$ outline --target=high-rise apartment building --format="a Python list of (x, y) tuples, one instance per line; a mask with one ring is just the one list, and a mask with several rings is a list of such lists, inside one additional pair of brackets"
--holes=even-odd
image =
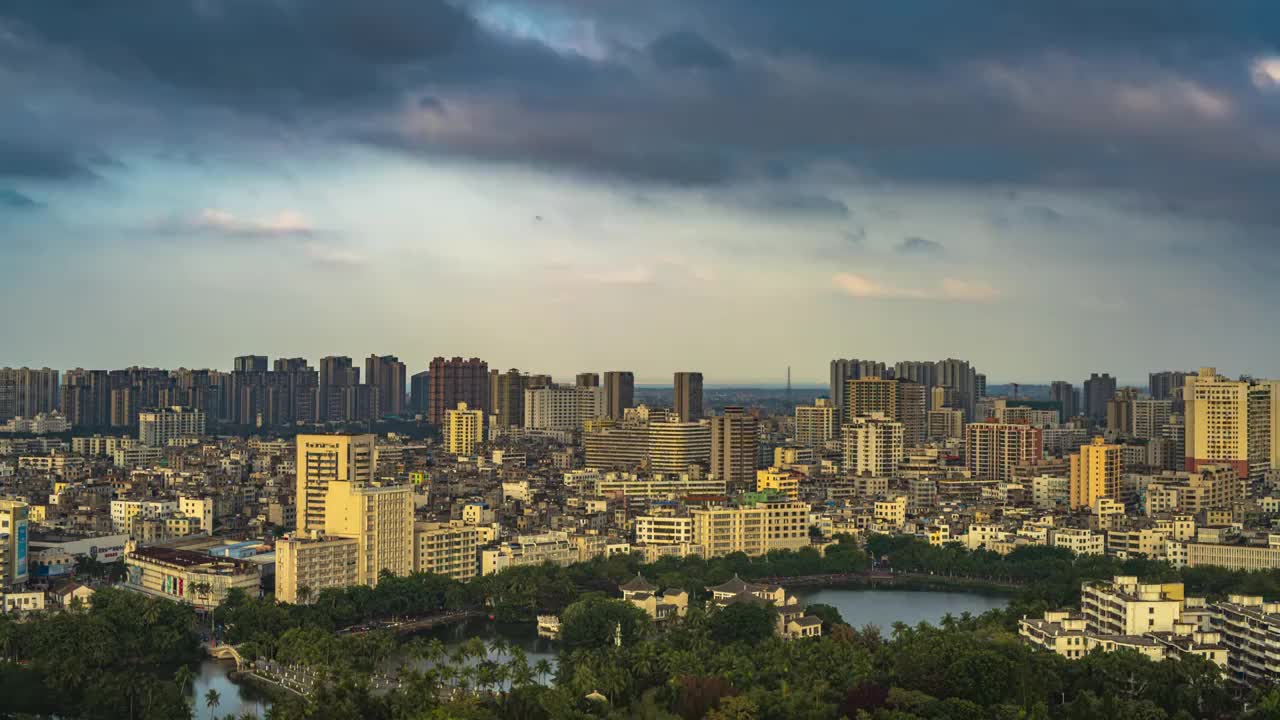
[(1133, 404), (1138, 398), (1137, 390), (1133, 388), (1124, 388), (1117, 391), (1113, 397), (1107, 401), (1106, 410), (1106, 429), (1110, 432), (1125, 435), (1131, 434), (1133, 426)]
[(867, 360), (849, 359), (837, 359), (830, 362), (830, 397), (839, 417), (844, 418), (845, 393), (848, 381), (864, 378), (889, 378), (885, 363)]
[(754, 488), (757, 466), (757, 420), (739, 407), (727, 407), (722, 414), (710, 419), (712, 444), (711, 451), (711, 473), (725, 482), (729, 490)]
[(1144, 439), (1152, 439), (1160, 436), (1161, 427), (1168, 422), (1171, 414), (1173, 401), (1168, 399), (1134, 399), (1132, 403), (1132, 434), (1135, 438)]
[(1076, 393), (1072, 384), (1065, 381), (1053, 381), (1050, 386), (1050, 400), (1060, 403), (1060, 422), (1064, 422), (1080, 413), (1076, 405)]
[(1197, 375), (1189, 375), (1184, 379), (1183, 390), (1185, 405), (1185, 469), (1193, 472), (1206, 465), (1229, 465), (1243, 478), (1261, 479), (1267, 470), (1280, 467), (1280, 387), (1278, 381), (1232, 381), (1218, 375), (1214, 368), (1201, 368)]
[[(307, 366), (304, 358), (288, 358), (277, 360), (274, 370), (266, 370), (267, 358), (263, 356), (245, 356), (236, 359), (236, 370), (230, 374), (228, 422), (249, 426), (272, 426), (315, 421), (319, 413), (319, 378), (315, 370)], [(139, 409), (159, 406), (158, 398), (146, 392), (148, 386), (142, 385), (143, 394), (139, 397), (129, 396), (121, 400), (128, 403), (134, 416)], [(141, 388), (135, 383), (130, 386), (134, 392)]]
[(580, 430), (590, 421), (602, 418), (605, 414), (605, 389), (598, 386), (566, 385), (552, 385), (525, 390), (523, 427), (533, 430), (566, 431)]
[(490, 382), (488, 364), (477, 358), (465, 360), (458, 356), (448, 360), (442, 357), (435, 357), (430, 364), (430, 411), (427, 419), (436, 425), (443, 422), (447, 410), (454, 408), (460, 403), (466, 403), (469, 408), (488, 413), (491, 408), (489, 393)]
[[(61, 403), (62, 413), (73, 427), (108, 427), (111, 421), (111, 389), (109, 372), (104, 370), (86, 370), (78, 368), (64, 372), (61, 391)], [(203, 399), (204, 395), (197, 395), (194, 399), (198, 402)], [(0, 411), (0, 418), (4, 413)]]
[(412, 414), (425, 416), (429, 411), (430, 371), (424, 371), (412, 375), (410, 379), (410, 410)]
[(352, 358), (345, 356), (326, 356), (321, 359), (319, 374), (319, 414), (322, 421), (345, 421), (353, 418), (349, 417), (352, 406), (350, 394), (347, 389), (360, 384), (360, 369), (353, 366)]
[(304, 358), (279, 358), (274, 361), (274, 376), (270, 384), (278, 389), (277, 397), (284, 405), (270, 409), (274, 424), (313, 423), (320, 419), (320, 410), (319, 375)]
[(0, 422), (16, 417), (32, 418), (41, 413), (48, 413), (58, 409), (61, 397), (58, 371), (47, 368), (6, 368), (0, 369)]
[(897, 419), (898, 407), (897, 381), (890, 379), (868, 377), (848, 381), (845, 388), (841, 422), (846, 423), (860, 415), (880, 414), (890, 419)]
[(1092, 373), (1089, 379), (1085, 381), (1082, 395), (1084, 404), (1083, 414), (1095, 421), (1105, 421), (1107, 404), (1114, 396), (1116, 391), (1116, 379), (1106, 373), (1101, 374)]
[(802, 405), (796, 407), (794, 420), (795, 424), (794, 438), (796, 442), (809, 447), (818, 447), (835, 437), (836, 418), (834, 405), (829, 398), (817, 398), (813, 405)]
[(25, 585), (29, 577), (28, 566), (28, 526), (29, 508), (28, 504), (20, 501), (0, 499), (0, 590), (11, 590)]
[(587, 372), (577, 374), (575, 381), (575, 385), (581, 387), (600, 387), (600, 375), (597, 373)]
[(912, 447), (920, 445), (924, 441), (926, 419), (924, 386), (913, 382), (875, 378), (863, 378), (848, 381), (846, 385), (842, 422), (846, 423), (856, 416), (878, 414), (903, 424), (905, 442)]
[(1175, 400), (1178, 391), (1182, 388), (1185, 377), (1191, 373), (1167, 370), (1149, 373), (1148, 391), (1153, 400)]
[(1069, 455), (1069, 505), (1071, 509), (1092, 508), (1099, 499), (1120, 500), (1122, 464), (1122, 446), (1106, 443), (1103, 438), (1095, 437), (1090, 444), (1081, 446), (1079, 452)]
[(275, 597), (282, 602), (310, 602), (323, 589), (362, 585), (375, 586), (382, 572), (387, 571), (395, 575), (408, 575), (414, 569), (414, 549), (413, 492), (411, 486), (335, 480), (328, 484), (322, 498), (324, 519), (323, 527), (277, 541)]
[(298, 531), (303, 533), (324, 532), (326, 518), (325, 499), (330, 484), (337, 481), (357, 483), (373, 481), (375, 444), (373, 435), (321, 435), (303, 434), (296, 437), (296, 510)]
[(452, 455), (473, 455), (484, 440), (485, 417), (482, 411), (469, 409), (466, 403), (459, 403), (456, 408), (448, 410), (442, 427), (443, 441), (447, 452)]
[(518, 369), (513, 368), (502, 374), (496, 369), (490, 371), (490, 381), (489, 393), (490, 401), (489, 414), (498, 427), (521, 427), (524, 422), (524, 402), (529, 376), (520, 373)]
[(1043, 441), (1040, 429), (1028, 425), (991, 422), (982, 422), (965, 425), (966, 464), (973, 479), (1013, 480), (1018, 466), (1032, 466), (1038, 464), (1043, 456)]
[(606, 417), (613, 420), (621, 420), (626, 409), (634, 407), (634, 374), (629, 371), (605, 371), (604, 376), (604, 385), (606, 397)]
[(682, 371), (674, 373), (673, 392), (673, 408), (676, 415), (684, 422), (695, 422), (700, 420), (704, 417), (703, 396), (703, 375), (699, 372)]
[(237, 372), (266, 372), (268, 369), (268, 356), (247, 355), (234, 358), (233, 370)]
[(383, 417), (403, 415), (406, 390), (406, 366), (393, 355), (380, 356), (370, 355), (365, 362), (365, 371), (366, 383), (378, 387), (379, 401), (379, 414)]
[[(944, 386), (935, 381), (935, 375), (936, 363), (928, 361), (900, 361), (894, 365), (893, 378), (919, 384), (928, 389)], [(931, 393), (927, 393), (929, 408), (933, 407)], [(949, 389), (955, 390), (947, 385)]]
[(151, 447), (164, 447), (174, 440), (181, 438), (199, 437), (205, 434), (206, 416), (203, 411), (177, 406), (139, 412), (139, 440), (145, 445)]
[[(959, 406), (965, 410), (968, 417), (972, 418), (977, 400), (986, 395), (986, 379), (984, 374), (979, 382), (979, 375), (968, 361), (949, 358), (935, 362), (934, 375), (934, 382), (939, 385), (954, 388), (957, 392)], [(911, 431), (908, 426), (907, 431), (909, 437)]]
[(849, 475), (870, 475), (878, 477), (890, 477), (896, 472), (904, 457), (904, 428), (902, 423), (890, 419), (881, 413), (855, 416), (842, 426), (842, 470)]
[(357, 542), (357, 584), (375, 586), (383, 570), (402, 576), (414, 572), (414, 503), (412, 485), (388, 485), (340, 480), (329, 483), (325, 497), (325, 513), (324, 534), (329, 537), (355, 538)]

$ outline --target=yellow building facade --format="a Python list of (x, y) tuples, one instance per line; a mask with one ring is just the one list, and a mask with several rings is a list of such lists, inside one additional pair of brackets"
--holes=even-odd
[(1100, 437), (1094, 439), (1091, 444), (1082, 446), (1079, 452), (1070, 456), (1069, 496), (1069, 504), (1072, 510), (1092, 506), (1101, 498), (1116, 499), (1120, 498), (1120, 485), (1122, 468), (1121, 455), (1121, 446), (1107, 443)]

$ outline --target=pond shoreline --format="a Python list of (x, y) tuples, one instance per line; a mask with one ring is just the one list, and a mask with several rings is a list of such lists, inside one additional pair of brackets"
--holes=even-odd
[(1018, 583), (963, 576), (952, 576), (911, 573), (840, 573), (802, 576), (758, 578), (747, 582), (774, 584), (789, 588), (841, 588), (874, 590), (879, 589), (913, 591), (971, 591), (1005, 596), (1015, 594), (1025, 586)]

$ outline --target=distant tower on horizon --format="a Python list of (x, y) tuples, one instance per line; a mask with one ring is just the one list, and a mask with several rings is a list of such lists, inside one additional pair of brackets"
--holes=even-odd
[(703, 377), (701, 372), (675, 372), (673, 386), (673, 408), (676, 415), (684, 422), (694, 422), (702, 419), (704, 415), (703, 402)]
[(786, 371), (786, 401), (790, 404), (792, 397), (791, 370), (791, 368), (788, 364)]

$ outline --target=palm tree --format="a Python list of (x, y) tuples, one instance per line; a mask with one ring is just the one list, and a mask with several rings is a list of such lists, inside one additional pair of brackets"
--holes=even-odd
[(181, 665), (175, 673), (174, 677), (174, 681), (178, 686), (181, 693), (185, 695), (191, 683), (194, 678), (194, 674), (188, 665)]
[(313, 595), (312, 588), (308, 585), (303, 585), (297, 588), (296, 593), (299, 604), (307, 604)]
[(547, 658), (540, 658), (534, 665), (534, 671), (540, 679), (541, 684), (545, 684), (547, 678), (553, 671), (552, 665)]
[(159, 620), (164, 609), (159, 600), (151, 597), (147, 602), (142, 614), (144, 621), (149, 625), (156, 624)]
[(220, 695), (217, 690), (210, 688), (205, 695), (205, 703), (207, 708), (213, 713), (220, 704)]

